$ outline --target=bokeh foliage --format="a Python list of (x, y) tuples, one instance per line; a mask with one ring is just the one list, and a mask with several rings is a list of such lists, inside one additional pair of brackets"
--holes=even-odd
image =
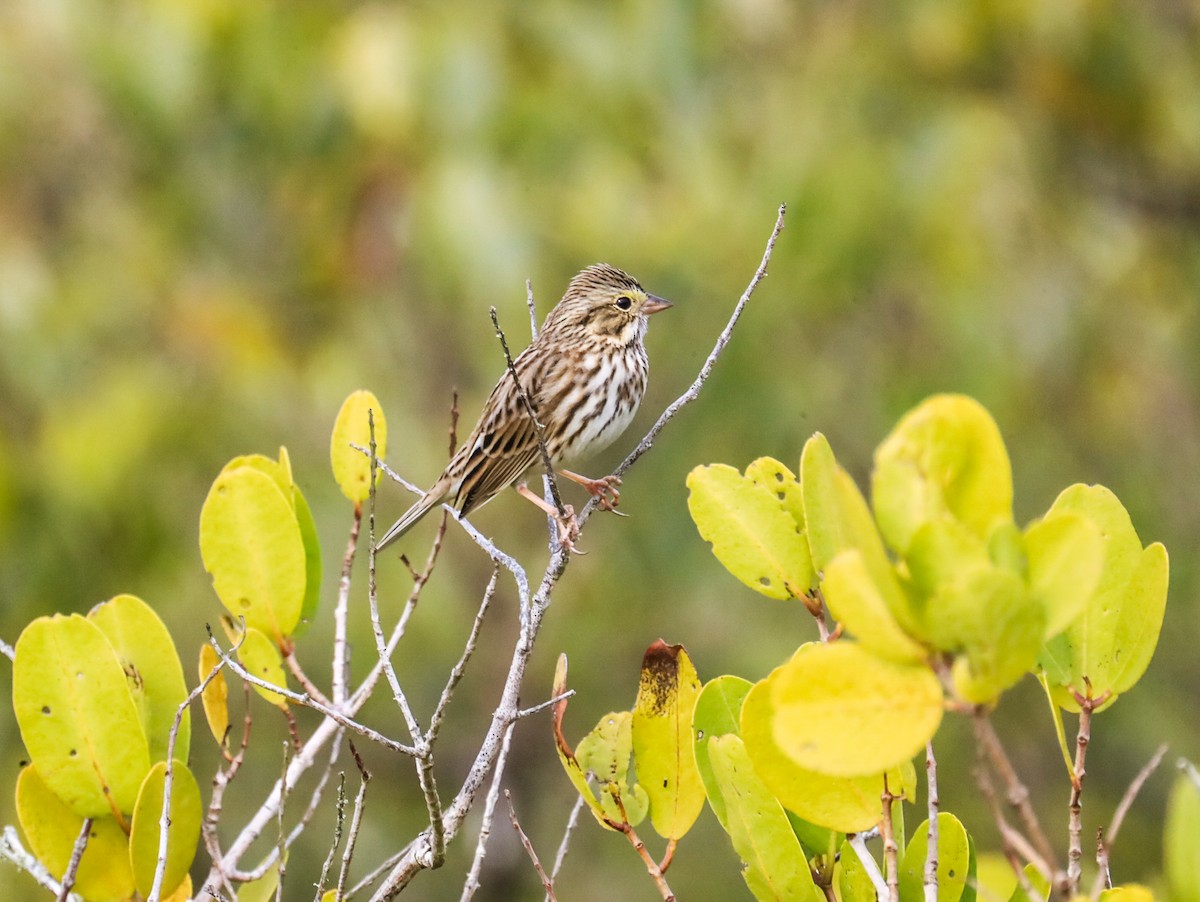
[[(1017, 522), (1046, 509), (1061, 484), (1103, 482), (1122, 498), (1139, 530), (1177, 551), (1163, 640), (1135, 706), (1115, 705), (1094, 741), (1085, 832), (1093, 829), (1160, 738), (1195, 759), (1200, 736), (1183, 712), (1196, 706), (1197, 569), (1188, 552), (1200, 537), (1194, 475), (1200, 465), (1200, 22), (1195, 5), (1167, 2), (790, 3), (785, 0), (440, 3), (10, 0), (0, 9), (0, 636), (10, 643), (31, 617), (134, 591), (161, 612), (181, 649), (197, 644), (220, 610), (198, 556), (198, 513), (213, 476), (233, 454), (287, 447), (324, 539), (325, 573), (335, 573), (346, 506), (327, 474), (328, 425), (348, 391), (369, 385), (390, 414), (389, 460), (416, 482), (431, 480), (445, 460), (450, 387), (458, 386), (470, 419), (503, 366), (486, 314), (493, 303), (516, 345), (525, 332), (524, 278), (531, 277), (543, 313), (575, 270), (599, 259), (627, 268), (678, 305), (651, 329), (651, 406), (671, 399), (686, 384), (751, 271), (781, 200), (792, 210), (768, 278), (702, 400), (677, 420), (625, 483), (626, 520), (596, 520), (550, 616), (529, 686), (548, 686), (557, 651), (570, 653), (581, 723), (631, 702), (613, 698), (609, 667), (632, 673), (651, 639), (667, 634), (716, 672), (761, 676), (810, 628), (722, 574), (687, 519), (684, 476), (696, 463), (794, 457), (818, 428), (860, 478), (876, 441), (920, 396), (965, 390), (994, 412), (1024, 483)], [(404, 664), (433, 687), (455, 657), (487, 568), (468, 544), (451, 536), (447, 567), (417, 628), (428, 658)], [(526, 724), (511, 777), (526, 828), (545, 856), (556, 842), (568, 806), (546, 732)], [(1166, 781), (1157, 782), (1126, 824), (1113, 864), (1133, 880), (1156, 853)], [(742, 893), (725, 838), (678, 859), (673, 887)], [(623, 874), (626, 850), (598, 843), (569, 860), (565, 895), (579, 899)], [(476, 518), (508, 547), (541, 554), (542, 519), (503, 497)], [(506, 899), (536, 885), (517, 852), (496, 856), (484, 891)], [(1034, 788), (1061, 780), (1038, 741), (1013, 749)], [(465, 687), (477, 712), (490, 712), (496, 661), (483, 654)], [(13, 724), (0, 726), (0, 776), (11, 786), (21, 754)], [(1035, 686), (1006, 699), (998, 715), (1022, 724), (1040, 702)], [(405, 830), (422, 809), (410, 784), (388, 814)], [(457, 897), (456, 879), (434, 874), (422, 897)], [(407, 591), (401, 566), (384, 569), (384, 591)], [(385, 520), (407, 504), (393, 488), (381, 500)], [(360, 850), (383, 847), (397, 830), (383, 825)], [(383, 757), (376, 776), (412, 776)], [(964, 813), (946, 774), (942, 801)], [(305, 641), (319, 644), (329, 625), (318, 622)], [(446, 873), (466, 868), (460, 845)], [(511, 608), (491, 628), (512, 630)]]

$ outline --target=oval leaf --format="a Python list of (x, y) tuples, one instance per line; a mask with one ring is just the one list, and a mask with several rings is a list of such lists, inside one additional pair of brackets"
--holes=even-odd
[[(93, 608), (87, 616), (106, 636), (116, 652), (127, 680), (130, 693), (138, 709), (148, 744), (151, 761), (166, 761), (169, 738), (179, 706), (186, 700), (188, 692), (178, 654), (167, 628), (152, 608), (134, 595), (120, 595)], [(190, 749), (190, 712), (184, 710), (174, 749), (174, 756), (186, 760)]]
[(1177, 777), (1169, 796), (1164, 837), (1164, 867), (1168, 885), (1170, 889), (1169, 898), (1178, 902), (1200, 902), (1200, 788), (1192, 777), (1186, 772)]
[[(25, 766), (18, 777), (16, 789), (16, 807), (18, 819), (32, 852), (52, 875), (60, 876), (65, 873), (84, 820), (47, 787), (33, 766)], [(122, 902), (134, 894), (134, 882), (128, 859), (128, 843), (124, 833), (112, 816), (94, 819), (87, 845), (78, 867), (74, 891), (91, 902)]]
[[(202, 691), (201, 699), (207, 722), (211, 732), (218, 745), (225, 746), (229, 728), (228, 695), (228, 687), (224, 672), (220, 670)], [(202, 683), (220, 663), (220, 658), (213, 647), (206, 643), (201, 646), (199, 657), (199, 679)]]
[(713, 679), (703, 687), (696, 701), (692, 724), (693, 732), (693, 751), (698, 771), (711, 807), (719, 822), (728, 831), (725, 816), (725, 806), (708, 757), (708, 738), (739, 733), (739, 724), (742, 703), (753, 684), (741, 677), (726, 675)]
[(806, 543), (796, 522), (774, 494), (729, 466), (718, 464), (694, 469), (687, 478), (689, 511), (702, 537), (711, 544), (715, 555), (732, 574), (749, 587), (771, 599), (802, 598), (813, 581), (812, 565)]
[(891, 547), (903, 555), (917, 529), (923, 524), (950, 514), (985, 541), (996, 526), (1012, 520), (1012, 482), (1011, 465), (997, 425), (985, 408), (972, 398), (961, 395), (940, 395), (929, 398), (905, 415), (876, 451), (872, 485), (873, 504), (880, 529)]
[(692, 749), (692, 717), (701, 686), (696, 670), (682, 645), (669, 646), (660, 639), (647, 650), (643, 660), (636, 703), (632, 715), (632, 745), (639, 785), (648, 793), (651, 823), (661, 837), (679, 839), (691, 828), (703, 807), (704, 791)]
[(98, 817), (132, 811), (142, 780), (151, 765), (146, 737), (117, 654), (102, 631), (93, 623), (77, 615), (38, 618), (29, 624), (18, 639), (13, 669), (13, 703), (22, 738), (42, 781), (80, 817)]
[[(199, 788), (194, 777), (186, 765), (176, 759), (173, 763), (173, 769), (166, 856), (167, 861), (162, 884), (162, 896), (170, 895), (186, 877), (198, 847), (203, 810)], [(140, 792), (134, 813), (129, 843), (129, 856), (138, 892), (144, 897), (148, 896), (153, 885), (159, 855), (160, 827), (167, 765), (165, 761), (156, 764), (147, 775)]]
[(240, 467), (220, 473), (203, 505), (200, 521), (200, 544), (203, 561), (223, 606), (236, 617), (244, 616), (248, 625), (263, 631), (279, 642), (290, 634), (298, 622), (306, 593), (306, 551), (290, 495), (285, 496), (275, 481), (256, 468)]
[(868, 650), (887, 659), (904, 663), (914, 663), (925, 659), (926, 653), (923, 647), (907, 635), (893, 617), (882, 592), (871, 577), (861, 553), (858, 549), (848, 549), (838, 553), (829, 563), (823, 575), (822, 590), (831, 614)]
[[(960, 902), (970, 876), (970, 850), (967, 832), (961, 823), (952, 813), (940, 812), (937, 819), (938, 833), (937, 853), (938, 859), (938, 902)], [(901, 864), (899, 873), (901, 902), (921, 902), (924, 898), (924, 872), (928, 849), (928, 818), (917, 828), (910, 841)]]
[(336, 418), (331, 439), (331, 463), (334, 477), (344, 495), (355, 504), (360, 504), (368, 498), (370, 491), (370, 461), (368, 456), (352, 447), (352, 443), (365, 448), (370, 446), (369, 410), (373, 416), (377, 459), (385, 459), (387, 448), (387, 432), (386, 421), (379, 401), (370, 391), (359, 390), (352, 393), (344, 402)]
[(830, 644), (806, 645), (772, 678), (771, 702), (774, 709), (773, 737), (781, 750), (802, 767), (837, 776), (854, 777), (881, 773), (912, 758), (935, 733), (943, 715), (942, 688), (936, 676), (927, 667), (902, 665), (879, 658), (848, 640)]
[(1081, 516), (1062, 513), (1034, 523), (1026, 531), (1024, 536), (1030, 590), (1047, 611), (1046, 638), (1051, 638), (1064, 630), (1081, 615), (1097, 586), (1103, 562), (1103, 541), (1098, 528), (1090, 521)]
[[(238, 658), (247, 671), (260, 679), (277, 686), (286, 687), (286, 677), (279, 650), (271, 640), (259, 630), (248, 628), (244, 640), (238, 649)], [(283, 710), (287, 709), (288, 701), (283, 696), (257, 684), (253, 684), (254, 690), (267, 701)]]
[(762, 900), (818, 900), (820, 896), (814, 885), (806, 857), (783, 809), (757, 775), (741, 739), (733, 735), (709, 738), (709, 755), (715, 779), (726, 802), (729, 834), (735, 849), (746, 865), (742, 875), (756, 898)]
[[(882, 778), (878, 775), (850, 777), (833, 776), (800, 766), (780, 749), (774, 734), (775, 712), (771, 699), (773, 682), (783, 668), (777, 668), (768, 678), (754, 685), (745, 698), (741, 712), (741, 735), (757, 772), (781, 804), (808, 823), (839, 832), (860, 832), (876, 825), (879, 821)], [(889, 773), (889, 784), (898, 795), (900, 787), (909, 784), (896, 770)]]

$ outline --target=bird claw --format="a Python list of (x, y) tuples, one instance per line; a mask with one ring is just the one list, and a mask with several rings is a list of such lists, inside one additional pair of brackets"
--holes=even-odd
[(611, 475), (595, 480), (589, 480), (583, 487), (594, 497), (598, 499), (598, 505), (601, 510), (610, 511), (615, 513), (620, 501), (620, 493), (617, 487), (622, 483), (620, 476)]
[(559, 543), (566, 551), (578, 554), (585, 554), (574, 546), (579, 536), (579, 527), (572, 505), (565, 505), (562, 515), (556, 515), (555, 520), (557, 526)]

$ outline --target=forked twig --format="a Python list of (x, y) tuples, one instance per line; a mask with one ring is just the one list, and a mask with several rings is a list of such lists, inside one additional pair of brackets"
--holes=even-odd
[(1102, 891), (1111, 884), (1109, 869), (1109, 855), (1112, 847), (1116, 840), (1124, 819), (1144, 784), (1158, 767), (1168, 748), (1165, 743), (1160, 745), (1152, 757), (1133, 779), (1116, 808), (1108, 832), (1107, 839), (1099, 838), (1097, 854), (1098, 873), (1092, 887), (1091, 896), (1093, 900), (1098, 899)]
[(532, 843), (520, 824), (515, 811), (510, 791), (506, 788), (503, 792), (507, 805), (511, 824), (515, 829), (528, 856), (545, 889), (547, 899), (556, 902), (553, 882), (544, 869)]

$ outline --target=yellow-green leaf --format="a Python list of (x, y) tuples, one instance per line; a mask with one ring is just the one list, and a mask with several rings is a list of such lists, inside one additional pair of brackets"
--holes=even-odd
[(854, 481), (837, 463), (827, 439), (817, 432), (805, 443), (800, 462), (802, 491), (806, 520), (806, 531), (814, 566), (818, 572), (824, 571), (839, 552), (856, 548), (860, 552), (865, 566), (893, 617), (908, 630), (913, 621), (904, 592), (885, 550), (882, 539), (866, 502)]
[(1146, 886), (1138, 884), (1126, 884), (1113, 887), (1101, 893), (1099, 898), (1101, 902), (1154, 902), (1153, 892)]
[(279, 882), (279, 865), (276, 861), (264, 874), (261, 878), (242, 884), (238, 887), (237, 902), (272, 902), (276, 899)]
[(999, 852), (984, 852), (977, 857), (977, 877), (978, 887), (976, 898), (985, 902), (989, 900), (1008, 900), (1017, 888), (1017, 878), (1007, 858)]
[(711, 543), (715, 555), (732, 574), (752, 589), (774, 599), (801, 598), (813, 583), (813, 570), (808, 548), (800, 527), (774, 493), (726, 465), (696, 467), (687, 477), (689, 510), (703, 539)]
[(865, 564), (861, 551), (853, 548), (838, 552), (826, 567), (822, 581), (822, 590), (831, 614), (867, 649), (880, 656), (897, 662), (912, 663), (923, 660), (927, 657), (925, 649), (902, 629), (894, 617), (879, 586), (875, 583)]
[(1125, 508), (1111, 491), (1101, 486), (1074, 485), (1063, 491), (1053, 505), (1046, 519), (1065, 513), (1076, 514), (1092, 522), (1102, 535), (1103, 558), (1098, 585), (1081, 612), (1061, 634), (1047, 642), (1040, 659), (1050, 683), (1087, 695), (1089, 683), (1092, 698), (1111, 693), (1114, 698), (1134, 685), (1148, 666), (1160, 633), (1167, 593), (1169, 564), (1165, 548), (1157, 542), (1143, 549)]
[[(248, 672), (264, 681), (280, 687), (286, 687), (286, 676), (278, 648), (265, 634), (255, 628), (248, 628), (244, 639), (237, 652), (239, 660)], [(267, 701), (283, 710), (287, 709), (288, 702), (283, 696), (259, 685), (253, 684), (254, 690)]]
[(369, 391), (359, 389), (346, 398), (336, 418), (331, 439), (331, 463), (334, 477), (344, 495), (358, 505), (368, 498), (370, 491), (370, 462), (368, 456), (352, 447), (352, 443), (365, 448), (370, 445), (369, 410), (373, 415), (377, 459), (385, 459), (387, 449), (387, 428), (384, 414), (377, 398)]
[(150, 765), (147, 740), (121, 664), (109, 640), (95, 624), (77, 615), (34, 619), (19, 636), (13, 667), (13, 705), (24, 744), (44, 783), (78, 815), (96, 817), (132, 810), (140, 784)]
[(906, 554), (910, 540), (921, 525), (949, 514), (985, 541), (996, 526), (1012, 519), (1012, 468), (999, 430), (989, 412), (974, 399), (960, 395), (932, 396), (905, 415), (876, 451), (872, 485), (874, 507), (881, 531), (893, 549)]
[[(173, 763), (173, 771), (165, 872), (161, 887), (163, 896), (171, 894), (186, 877), (198, 847), (203, 810), (199, 788), (195, 779), (186, 765), (176, 759)], [(160, 827), (159, 823), (162, 811), (167, 763), (163, 761), (153, 767), (143, 783), (134, 813), (129, 843), (129, 858), (138, 892), (144, 897), (148, 896), (153, 884), (159, 853)]]
[[(808, 823), (839, 832), (859, 832), (869, 829), (879, 821), (882, 780), (879, 774), (851, 777), (833, 776), (800, 766), (780, 749), (774, 736), (775, 711), (772, 702), (772, 686), (782, 667), (749, 689), (741, 708), (740, 732), (757, 772), (781, 804)], [(913, 784), (915, 778), (901, 773), (906, 769), (911, 773), (911, 765), (906, 761), (901, 768), (889, 771), (889, 785), (898, 795), (902, 788)]]
[(308, 503), (298, 487), (292, 487), (292, 497), (297, 520), (303, 544), (305, 559), (305, 594), (301, 607), (300, 618), (292, 633), (295, 636), (302, 635), (314, 618), (319, 605), (322, 576), (322, 564), (319, 539), (314, 518)]
[(773, 494), (802, 531), (805, 527), (805, 519), (802, 489), (798, 478), (785, 464), (773, 458), (761, 457), (750, 463), (745, 470), (745, 476), (753, 482)]
[[(129, 691), (137, 707), (147, 740), (151, 761), (166, 761), (169, 737), (179, 706), (186, 700), (188, 692), (181, 663), (171, 636), (157, 614), (143, 600), (131, 595), (120, 595), (93, 608), (87, 616), (106, 636), (116, 652), (127, 679)], [(175, 757), (187, 760), (190, 748), (190, 712), (184, 710), (175, 746)]]
[[(228, 687), (223, 669), (217, 673), (202, 692), (201, 699), (207, 723), (216, 742), (222, 746), (226, 743), (229, 726), (228, 697)], [(202, 683), (220, 662), (219, 654), (206, 642), (200, 647), (199, 662), (199, 679)]]
[(701, 686), (696, 670), (682, 645), (669, 646), (660, 639), (649, 647), (643, 659), (638, 692), (632, 716), (632, 745), (639, 785), (646, 791), (649, 801), (651, 823), (661, 837), (678, 840), (690, 829), (703, 807), (704, 791), (692, 748), (692, 717)]
[(741, 677), (726, 675), (713, 679), (703, 687), (696, 701), (692, 723), (695, 761), (710, 805), (722, 826), (727, 830), (724, 802), (715, 779), (708, 756), (708, 738), (730, 734), (737, 735), (740, 729), (739, 724), (742, 703), (753, 684)]
[(258, 469), (244, 466), (224, 471), (218, 476), (202, 508), (200, 523), (200, 546), (205, 568), (211, 574), (215, 591), (226, 609), (236, 617), (244, 616), (248, 625), (267, 633), (278, 642), (289, 636), (298, 622), (306, 594), (307, 565), (305, 547), (290, 493), (285, 496), (276, 481)]
[(1049, 639), (1066, 629), (1084, 610), (1099, 581), (1103, 560), (1103, 540), (1098, 528), (1088, 519), (1074, 514), (1062, 513), (1030, 524), (1024, 535), (1030, 591), (1046, 610), (1045, 638)]
[[(952, 813), (942, 812), (938, 814), (938, 871), (938, 902), (959, 902), (967, 885), (970, 866), (970, 850), (967, 832), (959, 820)], [(924, 870), (927, 856), (929, 819), (921, 823), (913, 834), (900, 866), (899, 878), (901, 902), (921, 902), (924, 897)]]
[(583, 771), (593, 773), (600, 784), (598, 788), (600, 809), (609, 820), (619, 823), (627, 823), (635, 826), (643, 820), (648, 810), (649, 799), (644, 789), (639, 785), (629, 783), (628, 776), (633, 750), (632, 713), (627, 711), (607, 713), (576, 747), (575, 757)]
[(846, 841), (841, 844), (837, 872), (837, 885), (841, 902), (878, 902), (878, 896), (870, 876), (854, 848)]
[[(579, 761), (576, 755), (568, 746), (562, 732), (562, 723), (567, 705), (567, 699), (561, 698), (554, 706), (553, 720), (556, 749), (561, 763), (571, 782), (586, 804), (597, 822), (607, 829), (613, 829), (605, 822), (606, 814), (588, 782), (587, 770)], [(552, 697), (559, 698), (567, 691), (567, 656), (561, 653), (557, 661), (552, 693)]]
[[(64, 875), (85, 818), (73, 812), (44, 782), (33, 765), (21, 769), (16, 785), (16, 808), (18, 819), (32, 853), (55, 876)], [(123, 902), (134, 893), (134, 880), (129, 866), (128, 845), (125, 834), (113, 817), (97, 817), (93, 822), (87, 846), (76, 873), (75, 892), (92, 902)]]
[(1175, 902), (1200, 902), (1200, 788), (1190, 774), (1184, 773), (1177, 777), (1171, 790), (1168, 802), (1164, 838), (1164, 868), (1169, 888), (1169, 898)]
[(726, 805), (727, 829), (735, 849), (746, 865), (742, 875), (756, 898), (762, 900), (792, 900), (817, 902), (819, 894), (814, 885), (806, 857), (783, 809), (757, 775), (741, 739), (734, 735), (709, 738), (709, 756), (714, 776)]
[(837, 776), (852, 777), (881, 773), (904, 762), (920, 751), (937, 730), (943, 714), (942, 688), (937, 678), (928, 667), (900, 664), (877, 657), (856, 644), (845, 640), (830, 644), (807, 644), (772, 678), (771, 702), (774, 712), (773, 736), (780, 749), (802, 767)]
[(271, 478), (285, 498), (291, 498), (293, 486), (290, 461), (286, 454), (286, 449), (281, 447), (281, 459), (277, 461), (261, 454), (240, 455), (233, 458), (222, 467), (222, 473), (227, 473), (242, 467), (246, 467), (259, 471)]

